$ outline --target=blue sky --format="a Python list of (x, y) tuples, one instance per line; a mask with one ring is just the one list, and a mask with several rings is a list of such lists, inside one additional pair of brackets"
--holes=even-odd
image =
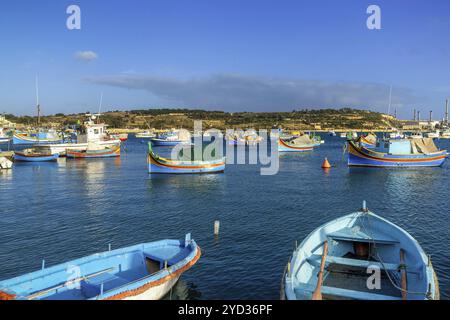
[[(392, 110), (396, 106), (401, 117), (411, 117), (413, 107), (421, 110), (424, 118), (433, 109), (435, 118), (442, 117), (445, 98), (450, 96), (450, 1), (398, 0), (394, 1), (334, 0), (213, 0), (141, 0), (79, 1), (51, 0), (29, 1), (2, 2), (0, 13), (0, 112), (20, 114), (35, 114), (35, 74), (39, 76), (40, 101), (44, 114), (81, 112), (98, 110), (101, 91), (104, 95), (103, 110), (130, 109), (156, 107), (181, 107), (236, 111), (271, 111), (326, 107), (358, 107), (387, 112), (389, 85), (393, 86)], [(81, 30), (67, 30), (66, 25), (66, 9), (71, 3), (81, 7)], [(366, 26), (366, 9), (372, 3), (381, 7), (381, 30), (368, 30)], [(80, 59), (76, 53), (91, 52), (98, 56), (93, 60)]]

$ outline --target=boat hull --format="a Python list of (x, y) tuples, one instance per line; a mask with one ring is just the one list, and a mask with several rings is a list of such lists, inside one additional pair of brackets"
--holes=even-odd
[(445, 162), (446, 156), (446, 149), (429, 155), (422, 154), (412, 155), (393, 155), (385, 153), (380, 153), (363, 147), (359, 147), (353, 142), (349, 140), (348, 147), (348, 166), (365, 167), (436, 167), (440, 166)]
[(138, 294), (131, 296), (125, 297), (121, 300), (159, 300), (166, 296), (179, 280), (180, 276), (176, 276), (160, 284), (150, 288), (139, 294)]
[[(66, 151), (71, 150), (79, 151), (83, 151), (87, 150), (88, 146), (88, 143), (65, 143), (63, 144), (50, 144), (40, 145), (39, 144), (38, 149), (42, 149), (47, 151), (50, 153), (59, 153), (61, 157), (66, 155)], [(95, 143), (101, 146), (108, 147), (116, 146), (121, 144), (121, 141), (117, 139), (118, 140), (114, 140), (96, 141)]]
[(14, 155), (14, 161), (29, 162), (42, 162), (55, 161), (59, 158), (59, 154), (56, 153), (56, 154), (41, 156), (33, 156), (27, 155), (17, 152)]
[(297, 147), (291, 146), (286, 143), (281, 139), (279, 139), (278, 146), (278, 151), (281, 152), (305, 152), (312, 151), (314, 148), (314, 146), (318, 146), (321, 144), (315, 144), (304, 146), (299, 146)]
[(69, 158), (102, 158), (115, 157), (119, 157), (120, 155), (120, 146), (117, 147), (117, 148), (109, 150), (92, 152), (93, 151), (70, 151), (70, 150), (66, 152), (66, 157)]

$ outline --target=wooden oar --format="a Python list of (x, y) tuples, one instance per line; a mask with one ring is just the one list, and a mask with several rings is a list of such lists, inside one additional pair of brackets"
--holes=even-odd
[(403, 249), (400, 249), (400, 263), (401, 269), (400, 267), (401, 273), (401, 285), (402, 289), (401, 293), (402, 297), (403, 300), (407, 300), (407, 277), (405, 261), (405, 253)]
[(322, 300), (321, 287), (322, 287), (323, 279), (323, 275), (325, 267), (326, 258), (328, 251), (328, 244), (326, 240), (324, 243), (322, 258), (321, 261), (320, 270), (318, 274), (318, 279), (316, 288), (312, 296), (312, 300)]
[(71, 280), (59, 285), (43, 290), (33, 294), (26, 297), (28, 300), (32, 300), (36, 298), (44, 295), (50, 292), (55, 291), (66, 286), (70, 284), (73, 284), (99, 275), (113, 270), (115, 268), (109, 268), (90, 275), (81, 277)]

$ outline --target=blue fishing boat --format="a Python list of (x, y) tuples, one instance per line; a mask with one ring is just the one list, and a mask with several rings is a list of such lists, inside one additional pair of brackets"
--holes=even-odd
[(22, 151), (15, 151), (14, 154), (14, 161), (33, 162), (39, 162), (56, 161), (59, 157), (59, 153), (49, 153), (39, 152), (34, 149), (26, 149)]
[(184, 135), (180, 133), (182, 132), (177, 132), (173, 131), (165, 134), (160, 135), (156, 138), (150, 138), (150, 140), (153, 144), (155, 146), (175, 146), (181, 144), (190, 144), (191, 142), (190, 136), (187, 134)]
[(424, 138), (422, 139), (394, 139), (377, 143), (377, 147), (373, 148), (367, 148), (357, 142), (350, 140), (348, 142), (348, 166), (377, 167), (429, 167), (440, 166), (445, 162), (447, 151), (438, 149), (434, 143), (432, 138)]
[(145, 243), (92, 255), (47, 268), (43, 266), (41, 270), (0, 282), (0, 300), (153, 300), (160, 299), (166, 295), (176, 283), (182, 274), (194, 265), (201, 256), (201, 250), (188, 233), (184, 240), (165, 240), (149, 243)]
[(151, 142), (149, 143), (148, 162), (148, 172), (152, 174), (190, 174), (213, 173), (217, 173), (224, 172), (225, 168), (225, 156), (219, 159), (213, 160), (194, 160), (190, 161), (184, 160), (173, 160), (164, 158), (159, 156), (153, 151)]
[(415, 300), (440, 299), (438, 280), (430, 260), (418, 243), (411, 235), (401, 228), (385, 219), (369, 211), (364, 202), (363, 207), (360, 211), (333, 220), (321, 226), (312, 232), (295, 250), (286, 268), (282, 288), (282, 297), (291, 300), (353, 299), (360, 300)]
[(29, 134), (19, 133), (15, 133), (13, 136), (13, 144), (16, 145), (24, 145), (45, 144), (55, 144), (63, 142), (63, 138), (62, 140), (57, 134), (53, 133), (44, 132), (41, 132), (37, 133)]

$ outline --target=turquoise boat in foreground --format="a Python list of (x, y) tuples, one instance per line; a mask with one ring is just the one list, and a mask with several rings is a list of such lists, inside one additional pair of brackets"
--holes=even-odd
[(149, 243), (145, 243), (92, 255), (44, 269), (44, 262), (42, 270), (34, 272), (0, 282), (0, 300), (151, 300), (160, 299), (166, 295), (176, 283), (181, 275), (198, 261), (201, 255), (201, 250), (188, 233), (184, 240), (165, 240)]
[[(439, 299), (439, 290), (438, 281), (430, 260), (418, 243), (409, 233), (383, 218), (367, 210), (364, 202), (362, 210), (331, 221), (314, 230), (295, 250), (286, 268), (282, 284), (282, 297), (291, 300), (351, 299), (362, 300), (414, 300)], [(379, 284), (371, 277), (377, 269), (379, 273)]]

